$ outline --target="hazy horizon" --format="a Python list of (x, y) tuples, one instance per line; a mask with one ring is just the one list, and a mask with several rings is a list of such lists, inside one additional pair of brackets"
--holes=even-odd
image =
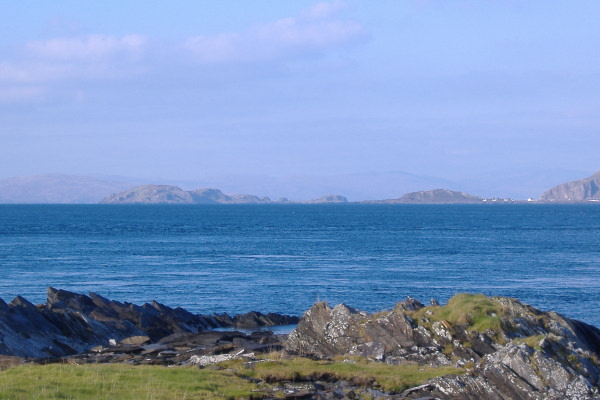
[[(395, 177), (407, 174), (455, 184), (452, 188), (475, 194), (527, 198), (565, 180), (580, 179), (600, 169), (593, 149), (600, 145), (598, 106), (600, 98), (600, 56), (596, 48), (600, 38), (594, 17), (600, 13), (600, 3), (589, 0), (573, 3), (559, 1), (451, 2), (416, 0), (370, 3), (349, 0), (239, 3), (230, 1), (174, 4), (154, 1), (83, 3), (70, 0), (57, 3), (11, 3), (3, 9), (11, 25), (0, 37), (0, 179), (54, 173), (132, 177), (141, 180), (204, 182), (228, 191), (239, 189), (259, 195), (277, 196), (275, 185), (301, 183), (302, 196), (309, 196), (308, 181), (315, 181), (315, 190), (349, 186), (353, 176)], [(388, 192), (374, 188), (376, 183), (362, 177), (353, 183), (361, 186), (348, 198), (380, 197)], [(331, 182), (341, 176), (349, 182)]]
[(78, 199), (88, 202), (96, 202), (111, 194), (132, 189), (137, 186), (153, 184), (158, 185), (175, 185), (184, 190), (193, 190), (203, 188), (219, 189), (226, 194), (247, 194), (270, 198), (274, 200), (284, 198), (295, 201), (307, 201), (331, 194), (342, 195), (353, 201), (379, 200), (399, 198), (408, 193), (438, 189), (448, 189), (486, 198), (509, 198), (517, 200), (538, 199), (543, 192), (559, 184), (588, 177), (593, 174), (580, 171), (535, 169), (526, 171), (516, 170), (497, 171), (491, 175), (474, 175), (453, 181), (431, 176), (422, 176), (401, 171), (375, 172), (321, 176), (297, 175), (291, 176), (241, 175), (206, 177), (202, 179), (183, 179), (159, 177), (148, 178), (93, 174), (88, 175), (55, 173), (17, 177), (0, 178), (0, 201), (16, 202), (47, 198), (64, 199), (68, 202)]

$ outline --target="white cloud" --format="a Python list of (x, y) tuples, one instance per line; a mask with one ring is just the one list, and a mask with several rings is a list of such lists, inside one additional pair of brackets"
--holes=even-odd
[(19, 82), (26, 81), (28, 77), (27, 71), (17, 68), (13, 65), (6, 62), (0, 63), (0, 82)]
[(201, 62), (207, 63), (246, 62), (269, 61), (277, 58), (303, 54), (320, 51), (353, 42), (365, 37), (366, 33), (363, 27), (357, 22), (332, 18), (345, 4), (339, 1), (335, 1), (331, 3), (319, 3), (298, 17), (283, 18), (272, 23), (256, 26), (242, 33), (231, 33), (212, 36), (197, 36), (188, 38), (185, 45), (196, 57)]
[(75, 68), (69, 64), (60, 64), (39, 62), (23, 61), (19, 64), (15, 64), (3, 63), (0, 67), (0, 83), (11, 84), (30, 84), (48, 82), (71, 78), (81, 74), (81, 67)]
[(128, 35), (120, 37), (105, 35), (90, 35), (85, 37), (65, 38), (57, 38), (40, 41), (32, 41), (26, 44), (26, 48), (30, 54), (36, 57), (53, 60), (73, 60), (96, 61), (116, 56), (122, 57), (124, 56), (134, 60), (140, 57), (147, 42), (146, 37), (139, 35)]
[(340, 0), (336, 0), (331, 2), (321, 2), (316, 4), (304, 12), (303, 16), (310, 19), (317, 19), (326, 18), (330, 17), (346, 7), (346, 4)]
[(38, 101), (42, 99), (44, 94), (44, 91), (41, 87), (28, 85), (24, 86), (6, 86), (0, 85), (0, 103), (18, 103), (23, 102)]
[(29, 42), (24, 46), (24, 50), (11, 60), (0, 63), (0, 83), (17, 84), (24, 84), (46, 82), (84, 78), (113, 78), (126, 75), (126, 68), (117, 68), (128, 64), (133, 65), (139, 62), (147, 44), (147, 39), (139, 35), (129, 35), (120, 37), (104, 35), (91, 35), (86, 37), (58, 38)]

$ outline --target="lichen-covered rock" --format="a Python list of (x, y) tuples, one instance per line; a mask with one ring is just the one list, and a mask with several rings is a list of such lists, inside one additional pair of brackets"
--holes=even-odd
[(494, 400), (509, 399), (554, 400), (565, 399), (598, 399), (598, 382), (593, 380), (589, 375), (579, 373), (568, 364), (563, 364), (543, 350), (534, 349), (524, 344), (517, 345), (512, 343), (506, 345), (500, 350), (487, 356), (478, 363), (471, 375), (442, 377), (431, 380), (428, 385), (410, 390), (404, 398), (419, 398), (427, 396), (431, 396), (442, 399), (464, 400), (482, 398)]
[(443, 307), (437, 304), (427, 307), (410, 298), (389, 311), (369, 315), (341, 304), (333, 308), (324, 303), (318, 303), (305, 313), (297, 327), (289, 336), (286, 348), (290, 353), (320, 357), (351, 354), (395, 364), (409, 362), (432, 366), (452, 364), (471, 368), (469, 374), (432, 379), (427, 385), (405, 391), (399, 398), (480, 399), (557, 399), (599, 399), (598, 388), (600, 384), (600, 330), (582, 322), (571, 320), (553, 312), (543, 312), (513, 299), (478, 295), (459, 295)]
[(286, 348), (289, 353), (319, 357), (329, 357), (340, 354), (351, 354), (391, 363), (402, 361), (426, 362), (432, 365), (446, 365), (452, 362), (442, 353), (444, 349), (429, 330), (415, 323), (406, 312), (420, 310), (424, 305), (410, 298), (406, 301), (398, 304), (394, 310), (374, 315), (358, 311), (343, 304), (331, 308), (325, 303), (317, 303), (304, 314), (295, 330), (290, 333)]

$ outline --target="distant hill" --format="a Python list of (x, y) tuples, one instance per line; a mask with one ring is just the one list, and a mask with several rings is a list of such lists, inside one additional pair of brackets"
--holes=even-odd
[(267, 197), (259, 197), (251, 195), (227, 195), (217, 189), (199, 189), (192, 191), (185, 191), (177, 186), (169, 185), (143, 185), (119, 193), (115, 193), (103, 199), (100, 203), (107, 204), (260, 204), (269, 203), (272, 201)]
[(575, 202), (596, 201), (600, 201), (600, 172), (598, 172), (587, 178), (564, 183), (556, 186), (548, 190), (541, 195), (540, 201), (551, 202)]
[(434, 189), (436, 190), (421, 191), (408, 193), (397, 199), (380, 200), (367, 202), (367, 203), (390, 204), (462, 204), (479, 203), (483, 202), (483, 198), (465, 193), (443, 189)]
[(123, 190), (131, 186), (131, 182), (128, 183), (101, 179), (91, 177), (60, 174), (41, 175), (0, 179), (0, 203), (5, 204), (85, 204), (97, 203), (109, 193)]
[[(240, 195), (230, 195), (224, 194), (220, 189), (199, 189), (191, 191), (186, 191), (177, 186), (169, 185), (143, 185), (119, 193), (115, 193), (103, 199), (100, 203), (107, 204), (257, 204), (280, 203), (293, 203), (286, 199), (282, 199), (277, 201), (273, 201), (268, 197), (260, 197), (253, 195), (244, 194)], [(330, 195), (300, 203), (337, 203), (348, 202), (345, 197), (338, 195)]]

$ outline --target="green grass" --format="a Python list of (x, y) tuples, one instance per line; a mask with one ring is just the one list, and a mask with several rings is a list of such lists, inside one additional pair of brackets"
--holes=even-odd
[(340, 356), (332, 360), (316, 360), (300, 357), (285, 359), (276, 355), (270, 360), (256, 363), (250, 368), (245, 367), (239, 362), (230, 362), (227, 367), (236, 369), (238, 375), (258, 379), (268, 382), (291, 381), (324, 380), (346, 380), (357, 386), (371, 386), (375, 384), (382, 390), (386, 392), (396, 392), (425, 383), (429, 379), (440, 376), (452, 374), (463, 374), (466, 370), (452, 367), (446, 367), (434, 368), (415, 364), (393, 365), (369, 361), (359, 357), (354, 357), (349, 361)]
[(149, 400), (194, 399), (231, 399), (248, 398), (255, 386), (230, 372), (184, 367), (171, 368), (156, 366), (128, 366), (120, 364), (93, 364), (85, 365), (51, 364), (49, 365), (24, 365), (0, 371), (0, 397), (4, 400), (37, 399), (71, 399), (75, 400), (98, 399), (145, 399)]
[(540, 349), (539, 345), (540, 341), (546, 337), (546, 335), (540, 334), (538, 335), (530, 336), (522, 338), (519, 338), (515, 340), (518, 343), (522, 343), (527, 344), (530, 348)]

